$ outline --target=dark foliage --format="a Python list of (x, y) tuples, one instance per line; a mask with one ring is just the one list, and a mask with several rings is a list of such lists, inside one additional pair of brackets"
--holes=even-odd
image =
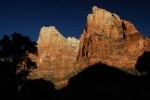
[[(36, 63), (32, 61), (29, 57), (29, 53), (33, 54), (37, 54), (37, 50), (36, 43), (31, 41), (28, 36), (22, 36), (22, 35), (18, 33), (14, 33), (10, 36), (4, 35), (2, 39), (0, 41), (0, 91), (5, 94), (6, 93), (8, 96), (8, 98), (10, 94), (14, 96), (15, 94), (16, 93), (17, 93), (19, 85), (20, 85), (25, 81), (26, 77), (32, 68), (36, 68)], [(4, 92), (5, 90), (6, 92)], [(1, 96), (3, 96), (2, 94)]]

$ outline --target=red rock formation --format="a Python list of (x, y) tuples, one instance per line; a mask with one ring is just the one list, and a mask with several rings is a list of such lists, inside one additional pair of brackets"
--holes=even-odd
[(53, 27), (42, 27), (40, 33), (38, 41), (37, 40), (38, 45), (38, 49), (39, 55), (38, 57), (32, 56), (32, 59), (37, 62), (38, 67), (36, 70), (32, 70), (34, 71), (30, 74), (30, 78), (34, 79), (39, 78), (43, 78), (47, 80), (50, 80), (56, 84), (62, 84), (57, 82), (62, 81), (64, 81), (68, 74), (71, 74), (74, 70), (75, 69), (76, 57), (78, 52), (78, 48), (79, 40), (75, 39), (74, 37), (72, 38), (70, 37), (66, 38), (61, 35), (56, 29), (56, 28), (52, 26)]
[(121, 69), (135, 69), (135, 65), (139, 56), (143, 54), (144, 51), (150, 51), (150, 39), (147, 38), (140, 34), (133, 24), (130, 22), (125, 20), (119, 19), (121, 18), (117, 15), (109, 12), (103, 9), (97, 8), (99, 7), (94, 6), (93, 8), (93, 12), (87, 16), (87, 22), (86, 27), (82, 34), (80, 38), (80, 45), (78, 39), (68, 37), (67, 39), (60, 34), (55, 28), (56, 27), (45, 27), (41, 28), (40, 35), (37, 43), (38, 43), (39, 56), (37, 57), (31, 55), (31, 58), (35, 61), (36, 61), (38, 65), (38, 69), (34, 70), (33, 71), (30, 75), (30, 78), (44, 78), (44, 79), (52, 81), (56, 86), (56, 88), (62, 87), (67, 85), (68, 81), (67, 79), (71, 77), (73, 74), (71, 73), (76, 73), (81, 69), (83, 69), (89, 66), (100, 62), (111, 66), (114, 66)]
[(94, 6), (93, 8), (93, 12), (87, 16), (87, 24), (86, 28), (81, 36), (80, 41), (79, 53), (77, 59), (77, 63), (76, 67), (78, 68), (83, 67), (83, 68), (93, 64), (95, 64), (99, 62), (112, 66), (123, 69), (134, 69), (137, 60), (140, 55), (145, 51), (150, 51), (150, 40), (140, 34), (132, 23), (128, 21), (123, 20), (117, 15), (113, 13), (111, 13), (103, 9), (97, 8), (99, 7)]

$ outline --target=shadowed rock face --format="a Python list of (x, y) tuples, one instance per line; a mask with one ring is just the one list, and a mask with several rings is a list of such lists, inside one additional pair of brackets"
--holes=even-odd
[(81, 34), (80, 42), (79, 53), (77, 59), (77, 68), (83, 66), (81, 67), (86, 67), (90, 65), (92, 65), (99, 62), (112, 66), (114, 66), (118, 68), (134, 69), (136, 63), (139, 56), (143, 54), (144, 51), (149, 51), (150, 49), (150, 40), (147, 38), (141, 35), (132, 23), (128, 21), (120, 19), (121, 18), (117, 15), (113, 13), (111, 13), (103, 9), (98, 8), (94, 6), (93, 8), (93, 12), (87, 16), (87, 24), (85, 29), (82, 35)]
[(135, 69), (135, 65), (139, 56), (140, 56), (146, 51), (150, 51), (150, 39), (146, 38), (146, 37), (141, 35), (132, 23), (128, 21), (120, 19), (120, 18), (117, 14), (111, 13), (103, 9), (94, 6), (92, 10), (92, 14), (87, 15), (87, 22), (86, 27), (83, 32), (83, 33), (80, 38), (80, 42), (79, 44), (79, 40), (70, 37), (66, 38), (61, 35), (56, 29), (55, 27), (42, 27), (40, 33), (38, 41), (37, 40), (38, 46), (39, 56), (37, 57), (31, 55), (31, 57), (37, 64), (39, 69), (33, 70), (34, 71), (30, 74), (30, 78), (34, 79), (43, 78), (52, 81), (56, 86), (57, 87), (62, 86), (62, 87), (67, 85), (68, 81), (67, 79), (71, 77), (75, 74), (80, 70), (85, 68), (91, 65), (93, 65), (99, 62), (110, 66), (114, 66), (121, 69)]

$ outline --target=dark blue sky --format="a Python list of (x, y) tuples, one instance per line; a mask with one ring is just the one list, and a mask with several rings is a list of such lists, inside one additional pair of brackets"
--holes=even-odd
[(90, 13), (93, 6), (95, 5), (99, 7), (103, 8), (111, 12), (113, 12), (117, 14), (123, 19), (129, 20), (130, 21), (136, 26), (139, 31), (140, 32), (149, 37), (150, 37), (150, 6), (148, 2), (150, 1), (146, 0), (0, 0), (0, 38), (5, 34), (6, 34), (10, 35), (11, 33), (16, 32), (29, 36), (32, 40), (36, 41), (38, 37), (40, 29), (43, 26), (55, 26), (61, 34), (62, 33), (65, 37), (70, 36), (74, 36), (78, 38), (79, 38), (85, 26), (86, 22), (86, 16)]

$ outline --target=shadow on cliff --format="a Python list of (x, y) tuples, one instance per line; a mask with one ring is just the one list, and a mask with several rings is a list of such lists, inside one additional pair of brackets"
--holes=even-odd
[(141, 72), (142, 75), (146, 75), (146, 76), (150, 77), (150, 52), (144, 52), (143, 55), (140, 56), (137, 61), (136, 66), (135, 66), (137, 70)]
[(99, 64), (94, 65), (87, 68), (74, 77), (72, 77), (69, 81), (69, 85), (61, 90), (57, 91), (56, 95), (56, 99), (63, 99), (76, 100), (80, 99), (89, 100), (136, 100), (140, 98), (141, 98), (144, 100), (149, 97), (150, 93), (150, 89), (149, 85), (144, 85), (149, 83), (148, 82), (148, 81), (143, 82), (143, 79), (140, 77), (131, 75), (124, 72), (120, 70), (113, 67), (102, 64), (99, 63)]
[(146, 100), (150, 100), (150, 81), (144, 76), (136, 76), (128, 74), (122, 71), (111, 66), (108, 66), (100, 63), (95, 65), (90, 66), (75, 76), (69, 79), (69, 85), (60, 90), (55, 90), (53, 85), (50, 81), (46, 81), (42, 79), (34, 80), (27, 80), (27, 81), (23, 87), (21, 88), (20, 93), (17, 99), (18, 100), (57, 100), (61, 99), (72, 100), (118, 100), (140, 100), (138, 99)]
[(42, 79), (39, 79), (35, 80), (28, 80), (22, 88), (21, 87), (20, 94), (17, 99), (20, 100), (48, 100), (53, 99), (54, 94), (55, 92), (54, 85), (49, 81), (44, 80)]

